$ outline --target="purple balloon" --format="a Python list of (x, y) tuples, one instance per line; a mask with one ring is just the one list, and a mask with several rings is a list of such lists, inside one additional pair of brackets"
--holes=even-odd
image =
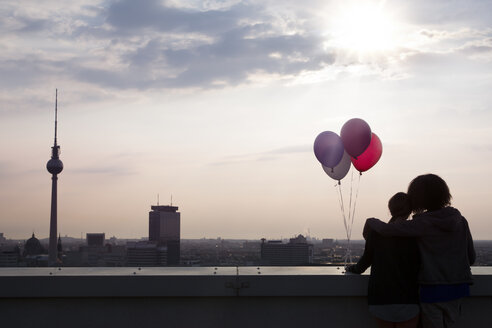
[(329, 131), (324, 131), (317, 136), (314, 143), (314, 152), (316, 157), (321, 164), (327, 167), (332, 168), (336, 166), (341, 160), (343, 156), (344, 152), (344, 147), (341, 139), (336, 133)]
[(342, 142), (347, 153), (351, 156), (355, 158), (360, 155), (366, 150), (369, 145), (371, 141), (372, 134), (371, 129), (367, 123), (363, 120), (358, 118), (354, 118), (346, 122), (343, 126), (340, 133)]

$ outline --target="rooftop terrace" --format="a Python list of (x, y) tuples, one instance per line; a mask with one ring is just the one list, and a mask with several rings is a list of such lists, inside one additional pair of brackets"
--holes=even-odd
[[(366, 301), (367, 275), (345, 275), (338, 267), (266, 267), (136, 268), (126, 267), (122, 268), (0, 268), (0, 321), (4, 327), (156, 327), (294, 327), (305, 326), (346, 327), (376, 327), (368, 311)], [(492, 267), (472, 267), (475, 283), (471, 289), (472, 296), (464, 303), (463, 318), (458, 327), (492, 327)]]

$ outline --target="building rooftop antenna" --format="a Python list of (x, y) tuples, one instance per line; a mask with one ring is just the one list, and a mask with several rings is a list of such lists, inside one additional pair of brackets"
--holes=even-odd
[(159, 194), (157, 194), (157, 206), (159, 206)]
[(172, 193), (171, 195), (170, 205), (171, 207), (173, 202), (172, 197)]

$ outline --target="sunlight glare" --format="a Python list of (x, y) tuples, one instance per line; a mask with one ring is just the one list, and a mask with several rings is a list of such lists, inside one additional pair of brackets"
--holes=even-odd
[(363, 53), (378, 52), (390, 50), (396, 46), (395, 31), (398, 23), (385, 11), (382, 4), (368, 3), (363, 4), (359, 3), (357, 4), (347, 5), (340, 9), (339, 12), (332, 21), (330, 34), (332, 38), (332, 45), (336, 47)]

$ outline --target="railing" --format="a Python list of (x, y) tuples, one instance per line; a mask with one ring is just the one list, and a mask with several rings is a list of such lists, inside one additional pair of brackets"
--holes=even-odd
[[(368, 275), (344, 275), (339, 267), (280, 267), (130, 268), (0, 268), (0, 324), (5, 327), (222, 327), (375, 327), (374, 321), (367, 310), (366, 295)], [(492, 327), (492, 267), (473, 267), (475, 284), (471, 288), (472, 296), (465, 301), (463, 308), (463, 317), (458, 327)]]

